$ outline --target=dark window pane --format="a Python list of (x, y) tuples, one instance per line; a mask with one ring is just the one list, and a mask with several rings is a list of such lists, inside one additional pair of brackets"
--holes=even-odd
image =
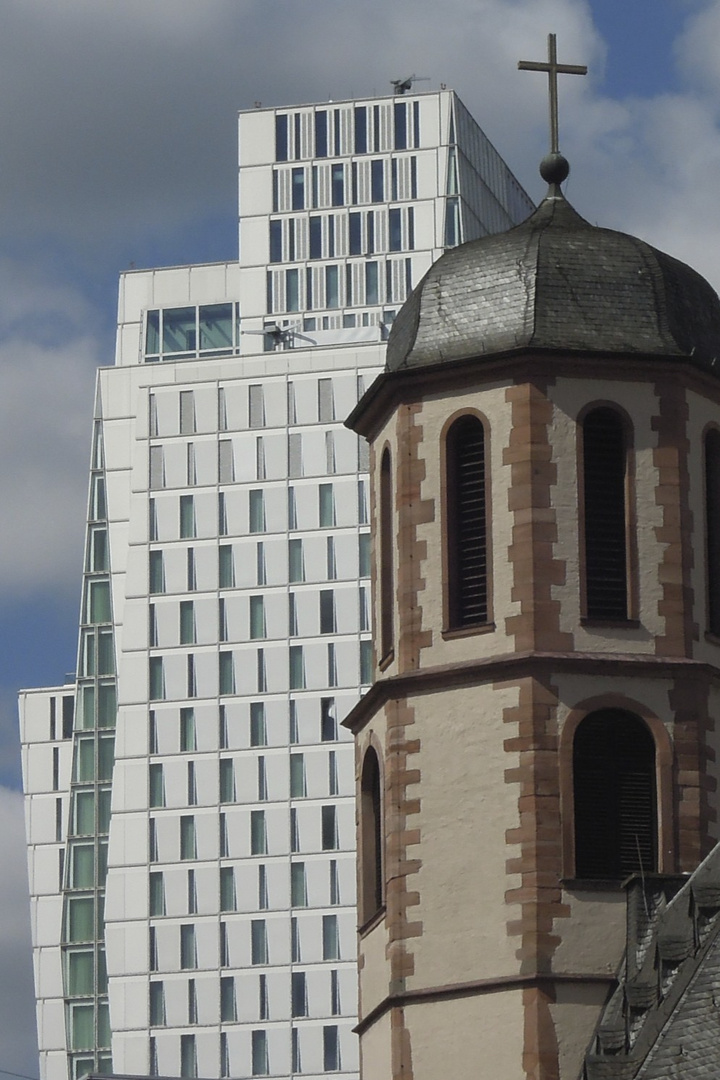
[(275, 155), (276, 161), (284, 161), (288, 160), (288, 119), (287, 115), (277, 115), (275, 121), (276, 151)]

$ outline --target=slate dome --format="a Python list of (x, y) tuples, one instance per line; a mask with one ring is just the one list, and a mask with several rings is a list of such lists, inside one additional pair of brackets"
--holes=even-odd
[(398, 313), (389, 336), (386, 361), (388, 371), (417, 368), (528, 349), (619, 355), (662, 355), (685, 358), (709, 368), (720, 355), (720, 299), (706, 280), (690, 267), (631, 235), (591, 225), (572, 208), (554, 184), (548, 196), (525, 222), (504, 233), (483, 237), (447, 252), (429, 270)]

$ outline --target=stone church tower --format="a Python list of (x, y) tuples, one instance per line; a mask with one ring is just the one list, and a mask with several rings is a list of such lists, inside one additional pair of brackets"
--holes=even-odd
[(356, 735), (359, 800), (359, 953), (361, 1065), (363, 1080), (578, 1079), (626, 947), (626, 880), (659, 881), (670, 896), (717, 842), (717, 719), (720, 709), (720, 300), (698, 273), (634, 237), (589, 225), (560, 193), (568, 166), (558, 155), (543, 163), (549, 194), (524, 225), (456, 248), (436, 262), (399, 314), (389, 339), (386, 368), (347, 422), (370, 441), (373, 497), (376, 683), (346, 721)]

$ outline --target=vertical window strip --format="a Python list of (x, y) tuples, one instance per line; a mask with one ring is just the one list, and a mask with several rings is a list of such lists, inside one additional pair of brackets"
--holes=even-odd
[(582, 425), (583, 477), (583, 515), (585, 570), (585, 616), (591, 619), (625, 621), (628, 617), (627, 468), (627, 439), (623, 420), (614, 409), (604, 406), (587, 413)]
[(483, 424), (477, 417), (465, 416), (455, 422), (448, 433), (446, 444), (447, 454), (449, 613), (450, 628), (457, 628), (485, 623), (488, 617), (488, 542), (486, 492), (485, 435)]

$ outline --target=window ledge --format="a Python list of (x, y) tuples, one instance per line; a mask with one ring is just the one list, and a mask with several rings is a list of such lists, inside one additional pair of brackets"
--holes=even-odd
[(622, 892), (624, 879), (619, 878), (615, 879), (580, 879), (574, 878), (570, 879), (564, 878), (559, 882), (566, 891), (581, 892)]
[(394, 649), (392, 649), (382, 657), (378, 664), (378, 671), (384, 671), (391, 665), (394, 660)]
[(493, 632), (497, 629), (494, 622), (476, 624), (466, 627), (447, 629), (442, 631), (442, 635), (443, 640), (452, 640)]
[(360, 937), (364, 937), (384, 921), (386, 910), (384, 903), (363, 925), (358, 928), (358, 933)]
[(588, 628), (607, 629), (625, 629), (632, 630), (641, 628), (641, 622), (637, 619), (605, 619), (582, 617), (580, 621), (581, 626)]

